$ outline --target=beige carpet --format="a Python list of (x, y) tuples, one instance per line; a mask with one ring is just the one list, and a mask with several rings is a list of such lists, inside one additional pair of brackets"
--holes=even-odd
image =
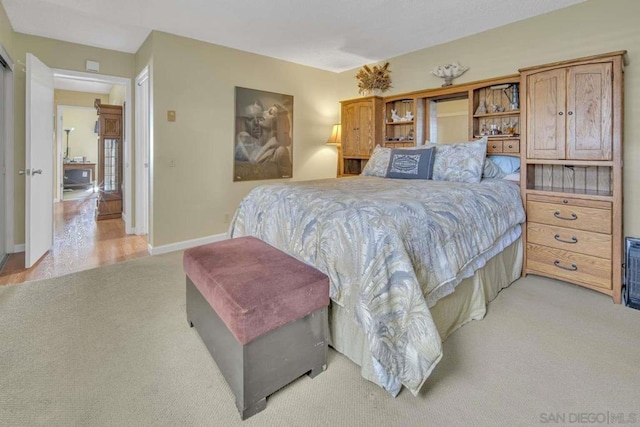
[[(186, 325), (181, 253), (150, 257), (52, 279), (0, 288), (0, 426), (234, 426), (408, 426), (439, 425), (446, 426), (575, 425), (579, 413), (594, 413), (597, 421), (622, 415), (640, 422), (640, 311), (612, 304), (610, 298), (582, 288), (531, 276), (504, 290), (490, 306), (485, 320), (468, 323), (444, 343), (444, 357), (418, 398), (405, 391), (395, 398), (360, 377), (358, 367), (341, 355), (331, 350), (328, 370), (314, 379), (303, 377), (271, 396), (264, 411), (241, 423), (229, 389), (196, 332)], [(565, 423), (550, 422), (564, 417)]]

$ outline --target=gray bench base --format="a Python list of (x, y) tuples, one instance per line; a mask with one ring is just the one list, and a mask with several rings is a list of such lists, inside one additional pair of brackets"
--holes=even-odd
[(236, 405), (243, 420), (263, 410), (266, 406), (266, 397), (306, 373), (313, 378), (326, 369), (327, 353), (328, 320), (326, 307), (316, 311), (296, 321), (286, 324), (267, 333), (244, 345), (236, 339), (187, 275), (186, 282), (186, 308), (188, 324), (195, 328), (208, 349), (233, 392), (236, 399)]

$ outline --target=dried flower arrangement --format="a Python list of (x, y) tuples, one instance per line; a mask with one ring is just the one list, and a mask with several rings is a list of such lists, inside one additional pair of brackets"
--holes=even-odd
[(388, 68), (390, 64), (387, 62), (382, 66), (375, 65), (371, 67), (366, 65), (361, 68), (355, 76), (358, 81), (359, 94), (361, 94), (378, 89), (382, 92), (388, 90), (391, 86), (390, 72)]

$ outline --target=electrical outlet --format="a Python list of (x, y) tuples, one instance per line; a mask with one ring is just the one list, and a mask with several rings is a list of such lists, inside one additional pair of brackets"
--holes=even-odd
[(176, 164), (175, 160), (170, 160), (169, 163), (169, 167), (175, 167), (176, 165)]

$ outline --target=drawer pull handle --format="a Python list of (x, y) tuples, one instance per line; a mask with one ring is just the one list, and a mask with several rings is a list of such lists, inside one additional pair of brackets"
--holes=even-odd
[(559, 260), (555, 260), (554, 262), (554, 266), (555, 266), (562, 269), (570, 271), (577, 271), (578, 269), (577, 265), (575, 264), (571, 264), (571, 267), (565, 267), (561, 265)]
[(571, 240), (565, 240), (561, 239), (559, 234), (555, 234), (554, 239), (560, 242), (571, 244), (576, 244), (578, 241), (579, 240), (575, 237), (571, 237)]
[(567, 204), (570, 202), (566, 199), (563, 199), (562, 202), (563, 204)]
[(555, 211), (554, 213), (554, 217), (555, 217), (562, 220), (577, 220), (578, 217), (577, 216), (575, 213), (571, 213), (571, 218), (565, 217), (560, 216), (560, 212), (559, 211)]

